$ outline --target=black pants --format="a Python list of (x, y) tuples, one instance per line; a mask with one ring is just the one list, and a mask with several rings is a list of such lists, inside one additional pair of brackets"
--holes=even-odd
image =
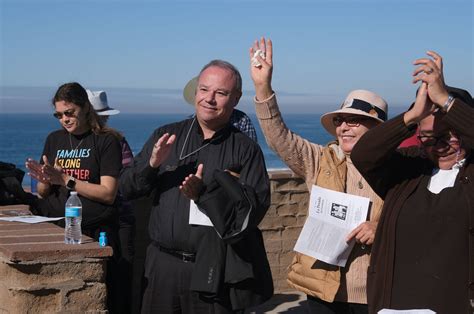
[(117, 284), (119, 285), (120, 291), (121, 313), (131, 313), (133, 276), (133, 264), (135, 248), (134, 246), (135, 230), (136, 232), (135, 222), (131, 219), (127, 219), (127, 217), (119, 217), (119, 229), (118, 233), (120, 244), (121, 258), (118, 263), (118, 270), (119, 276)]
[(330, 303), (314, 297), (307, 295), (307, 302), (309, 313), (324, 314), (368, 314), (368, 306), (365, 304), (350, 303), (342, 302), (334, 302)]
[(195, 314), (214, 314), (235, 313), (230, 309), (230, 305), (214, 303), (210, 303), (200, 298), (199, 294), (189, 290), (191, 278), (194, 267), (194, 263), (190, 262), (184, 262), (180, 259), (167, 253), (161, 251), (157, 246), (150, 244), (147, 249), (147, 253), (145, 265), (145, 275), (147, 282), (143, 298), (142, 307), (142, 313), (161, 313), (165, 314), (170, 313)]

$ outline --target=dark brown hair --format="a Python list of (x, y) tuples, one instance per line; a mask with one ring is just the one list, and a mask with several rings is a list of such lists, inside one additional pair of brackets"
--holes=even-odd
[(52, 100), (53, 107), (57, 101), (63, 101), (72, 103), (78, 106), (85, 111), (86, 123), (95, 134), (106, 133), (110, 133), (117, 137), (120, 140), (124, 137), (117, 131), (105, 125), (95, 111), (90, 102), (86, 91), (79, 83), (75, 82), (69, 82), (71, 83), (66, 83), (60, 86), (56, 92)]

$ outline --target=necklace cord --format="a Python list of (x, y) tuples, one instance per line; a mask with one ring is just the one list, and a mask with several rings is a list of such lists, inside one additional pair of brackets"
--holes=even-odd
[(76, 151), (78, 148), (82, 143), (84, 139), (85, 138), (82, 138), (74, 149), (73, 150), (72, 137), (70, 132), (69, 134), (69, 138), (70, 146), (72, 151)]
[(184, 142), (183, 144), (179, 158), (179, 161), (181, 161), (194, 154), (201, 150), (207, 146), (211, 143), (210, 141), (190, 153), (187, 154), (183, 156), (183, 154), (189, 138), (189, 136), (196, 120), (196, 118), (195, 116), (188, 131)]

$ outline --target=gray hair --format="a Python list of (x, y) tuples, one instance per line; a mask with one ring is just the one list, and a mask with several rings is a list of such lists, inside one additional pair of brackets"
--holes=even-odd
[(223, 60), (216, 59), (211, 61), (203, 67), (199, 73), (198, 77), (198, 81), (200, 76), (207, 68), (208, 68), (213, 66), (229, 70), (232, 74), (235, 79), (235, 90), (239, 92), (240, 93), (242, 93), (242, 78), (239, 71), (235, 66), (228, 62)]

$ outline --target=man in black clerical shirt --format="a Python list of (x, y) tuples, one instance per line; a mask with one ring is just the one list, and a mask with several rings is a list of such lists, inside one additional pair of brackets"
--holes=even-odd
[(270, 204), (270, 192), (268, 176), (260, 146), (230, 124), (230, 117), (242, 94), (242, 79), (237, 69), (229, 63), (221, 60), (215, 60), (205, 65), (199, 74), (195, 97), (195, 117), (164, 126), (155, 130), (135, 159), (132, 167), (125, 168), (120, 179), (120, 188), (126, 198), (133, 198), (145, 195), (152, 195), (152, 208), (149, 224), (149, 232), (152, 243), (148, 246), (145, 266), (146, 286), (142, 306), (142, 313), (235, 313), (263, 302), (273, 294), (272, 279), (259, 226)]

